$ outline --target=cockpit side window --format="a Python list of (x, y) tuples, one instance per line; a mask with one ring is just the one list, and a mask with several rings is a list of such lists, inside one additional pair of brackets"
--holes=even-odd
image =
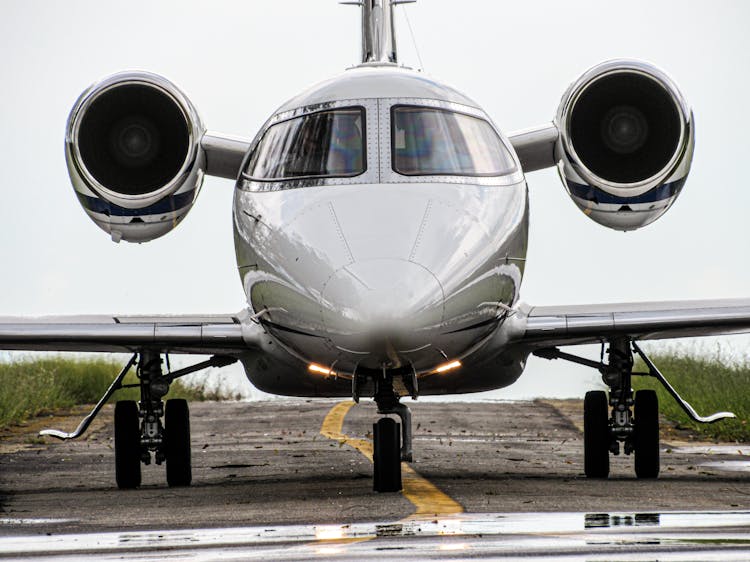
[(404, 175), (500, 176), (512, 173), (517, 169), (513, 158), (492, 126), (484, 119), (448, 110), (419, 106), (397, 105), (392, 108), (391, 119), (392, 165), (395, 172)]
[(312, 113), (277, 123), (268, 128), (249, 158), (244, 174), (248, 179), (272, 181), (301, 178), (351, 177), (364, 173), (366, 169), (365, 126), (365, 110), (361, 107), (350, 107)]

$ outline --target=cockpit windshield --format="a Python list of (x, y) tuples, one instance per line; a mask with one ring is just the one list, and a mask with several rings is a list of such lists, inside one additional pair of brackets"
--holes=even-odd
[(284, 121), (269, 127), (251, 155), (244, 173), (247, 177), (258, 180), (279, 180), (297, 178), (352, 177), (365, 172), (365, 137), (364, 133), (365, 111), (360, 107), (350, 107), (313, 113)]
[(499, 176), (513, 173), (516, 168), (513, 158), (492, 126), (483, 119), (452, 111), (428, 107), (399, 105), (392, 108), (392, 153), (393, 171), (405, 175)]

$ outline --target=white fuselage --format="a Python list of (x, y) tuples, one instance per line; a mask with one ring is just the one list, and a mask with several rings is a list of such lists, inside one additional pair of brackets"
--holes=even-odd
[[(510, 173), (491, 176), (445, 175), (405, 175), (394, 172), (391, 119), (393, 107), (416, 106), (455, 112), (491, 122), (476, 104), (461, 94), (414, 72), (393, 66), (355, 68), (300, 95), (278, 110), (252, 143), (255, 148), (269, 127), (301, 115), (343, 107), (364, 108), (366, 115), (366, 167), (357, 177), (261, 181), (241, 176), (235, 192), (234, 215), (237, 263), (248, 302), (268, 332), (267, 355), (249, 354), (243, 362), (254, 385), (274, 393), (300, 395), (348, 395), (351, 391), (350, 377), (356, 372), (388, 370), (394, 373), (417, 373), (421, 394), (430, 394), (430, 373), (440, 365), (459, 358), (462, 368), (441, 375), (440, 392), (466, 392), (506, 386), (520, 375), (525, 357), (500, 357), (494, 344), (492, 357), (482, 351), (487, 340), (503, 336), (498, 328), (506, 316), (506, 308), (517, 302), (526, 256), (528, 221), (527, 186), (512, 148), (508, 148), (515, 165)], [(338, 377), (326, 377), (307, 371), (313, 363), (336, 372)], [(506, 147), (510, 146), (495, 128)]]

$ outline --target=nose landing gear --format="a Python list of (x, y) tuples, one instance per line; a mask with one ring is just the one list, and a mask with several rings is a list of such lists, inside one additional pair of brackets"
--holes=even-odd
[(412, 447), (412, 436), (411, 413), (407, 406), (399, 402), (400, 398), (394, 389), (393, 377), (383, 373), (383, 375), (374, 377), (375, 387), (374, 399), (377, 405), (379, 414), (396, 414), (400, 419), (400, 424), (391, 418), (384, 417), (378, 420), (373, 426), (373, 462), (374, 466), (373, 483), (373, 490), (377, 492), (399, 492), (402, 488), (401, 461), (411, 462), (413, 458)]

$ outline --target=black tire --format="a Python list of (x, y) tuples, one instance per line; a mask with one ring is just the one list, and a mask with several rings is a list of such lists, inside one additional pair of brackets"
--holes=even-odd
[(166, 401), (164, 437), (164, 450), (166, 462), (166, 468), (167, 482), (170, 487), (181, 486), (189, 486), (192, 480), (189, 411), (187, 401), (183, 399), (171, 399)]
[(584, 471), (586, 476), (590, 478), (607, 478), (609, 473), (609, 453), (610, 439), (608, 401), (605, 391), (590, 391), (585, 394), (584, 407)]
[(115, 461), (117, 486), (121, 489), (134, 489), (141, 485), (141, 452), (139, 415), (136, 401), (118, 401), (115, 406)]
[(400, 425), (391, 418), (382, 418), (373, 425), (373, 454), (374, 470), (373, 489), (377, 492), (399, 492), (402, 488), (400, 448)]
[(658, 398), (654, 390), (640, 390), (635, 393), (634, 420), (634, 439), (635, 471), (637, 478), (657, 478), (660, 470), (660, 455)]

